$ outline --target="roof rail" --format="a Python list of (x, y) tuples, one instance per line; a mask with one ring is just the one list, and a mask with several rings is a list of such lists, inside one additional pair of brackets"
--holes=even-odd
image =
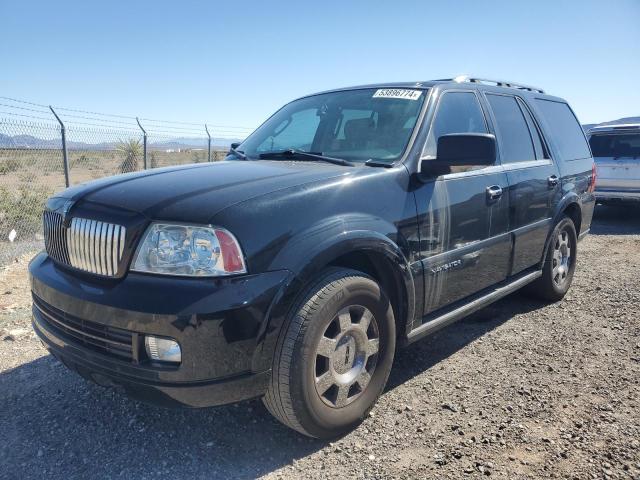
[(606, 132), (617, 131), (629, 131), (640, 130), (640, 123), (630, 123), (628, 124), (622, 124), (600, 125), (596, 125), (590, 128), (587, 132), (597, 132), (602, 131)]
[(435, 80), (438, 81), (453, 81), (459, 83), (478, 83), (494, 85), (496, 86), (513, 88), (535, 92), (543, 94), (545, 93), (543, 89), (536, 87), (531, 86), (508, 81), (485, 79), (474, 77), (467, 75), (461, 75), (454, 78)]

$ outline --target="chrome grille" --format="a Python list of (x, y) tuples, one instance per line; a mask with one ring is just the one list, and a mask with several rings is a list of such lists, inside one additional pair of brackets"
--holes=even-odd
[(106, 276), (116, 276), (123, 255), (126, 232), (125, 227), (110, 223), (81, 218), (73, 218), (69, 228), (64, 227), (62, 217), (59, 213), (46, 211), (44, 215), (44, 222), (45, 244), (47, 252), (54, 260), (72, 266), (81, 270)]
[(113, 276), (117, 274), (119, 264), (123, 254), (126, 230), (124, 226), (81, 218), (73, 218), (67, 234), (67, 241), (70, 261), (72, 266), (87, 271), (107, 276)]
[(56, 212), (49, 211), (45, 211), (43, 215), (43, 222), (45, 242), (45, 247), (48, 254), (55, 260), (61, 263), (69, 264), (69, 257), (66, 238), (66, 232), (63, 226), (63, 219), (62, 215)]

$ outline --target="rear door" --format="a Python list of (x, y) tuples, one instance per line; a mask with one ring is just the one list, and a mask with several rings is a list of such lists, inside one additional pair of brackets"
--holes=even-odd
[[(498, 165), (460, 167), (420, 185), (415, 192), (420, 224), (421, 256), (425, 278), (425, 315), (501, 281), (507, 277), (511, 248), (508, 227), (508, 196), (500, 193), (508, 186), (506, 175)], [(454, 133), (487, 133), (491, 131), (477, 91), (457, 89), (443, 92), (439, 98), (421, 159), (424, 163), (435, 158), (438, 136)]]
[(485, 95), (491, 110), (497, 134), (500, 160), (508, 178), (509, 216), (510, 231), (514, 234), (513, 259), (509, 274), (513, 276), (536, 264), (541, 260), (547, 235), (551, 226), (554, 208), (561, 196), (560, 174), (552, 159), (539, 127), (525, 101), (519, 96), (486, 92)]

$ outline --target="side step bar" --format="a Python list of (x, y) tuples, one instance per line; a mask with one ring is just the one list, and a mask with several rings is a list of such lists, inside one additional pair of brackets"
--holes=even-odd
[(590, 232), (590, 229), (591, 228), (585, 230), (585, 231), (578, 235), (578, 240), (579, 242), (585, 238)]
[(534, 271), (518, 278), (507, 284), (494, 289), (470, 302), (436, 317), (424, 323), (410, 332), (407, 338), (409, 344), (424, 337), (450, 324), (455, 322), (472, 313), (510, 294), (538, 278), (542, 275), (542, 271)]

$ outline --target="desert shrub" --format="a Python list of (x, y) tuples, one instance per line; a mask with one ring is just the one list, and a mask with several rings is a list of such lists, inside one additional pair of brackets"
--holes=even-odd
[(97, 163), (97, 159), (89, 156), (83, 153), (79, 155), (75, 154), (71, 154), (70, 164), (70, 168), (86, 168), (91, 169), (96, 167)]
[(138, 163), (143, 154), (143, 146), (139, 139), (131, 139), (124, 141), (122, 141), (118, 144), (117, 149), (122, 158), (119, 169), (121, 173), (127, 173), (137, 171), (139, 167)]
[(195, 163), (199, 163), (205, 159), (205, 155), (203, 152), (197, 151), (193, 151), (192, 154), (192, 162)]
[(6, 241), (11, 231), (15, 229), (19, 238), (33, 238), (42, 228), (42, 213), (46, 200), (54, 192), (41, 187), (37, 187), (33, 186), (22, 186), (18, 188), (8, 188), (4, 186), (0, 186), (0, 241)]
[(14, 157), (10, 157), (8, 158), (0, 158), (0, 174), (6, 174), (17, 171), (21, 167), (21, 163), (19, 159)]

